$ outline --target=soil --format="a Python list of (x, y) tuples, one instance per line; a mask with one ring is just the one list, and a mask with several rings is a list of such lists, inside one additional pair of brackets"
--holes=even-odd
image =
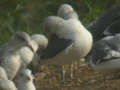
[(90, 65), (86, 64), (84, 64), (82, 65), (78, 63), (74, 63), (73, 72), (73, 77), (69, 76), (71, 75), (71, 70), (70, 65), (65, 65), (66, 72), (64, 81), (62, 78), (62, 71), (61, 66), (53, 65), (44, 65), (40, 66), (38, 71), (40, 72), (35, 73), (35, 83), (37, 90), (120, 90), (120, 78), (114, 78), (116, 77), (116, 73), (114, 74), (105, 74), (98, 72), (97, 72), (90, 67)]

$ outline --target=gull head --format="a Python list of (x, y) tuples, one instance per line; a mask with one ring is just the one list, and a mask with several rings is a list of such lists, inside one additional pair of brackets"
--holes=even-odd
[(32, 81), (33, 81), (34, 77), (32, 74), (31, 70), (29, 69), (22, 69), (19, 76), (19, 79), (23, 81), (23, 82)]
[(75, 18), (78, 19), (78, 15), (77, 14), (74, 10), (71, 5), (67, 4), (62, 4), (58, 10), (57, 15), (65, 19)]

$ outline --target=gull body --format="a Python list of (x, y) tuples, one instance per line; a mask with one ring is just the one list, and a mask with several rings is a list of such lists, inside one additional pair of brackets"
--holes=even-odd
[[(19, 71), (20, 73), (22, 69), (27, 67), (29, 65), (33, 65), (35, 67), (37, 66), (33, 64), (37, 63), (37, 61), (38, 60), (34, 59), (36, 52), (42, 48), (43, 49), (47, 47), (48, 41), (46, 37), (44, 35), (40, 34), (34, 34), (30, 37), (31, 39), (30, 45), (32, 46), (32, 50), (29, 46), (25, 46), (21, 48), (19, 52), (21, 59), (22, 63), (20, 68), (18, 72), (19, 75)], [(31, 68), (33, 68), (32, 66)]]
[(58, 16), (64, 19), (72, 19), (70, 18), (75, 19), (79, 19), (79, 16), (78, 15), (72, 7), (71, 5), (67, 4), (62, 4), (59, 8), (57, 14)]
[(9, 43), (7, 43), (1, 47), (3, 48), (0, 49), (1, 50), (0, 53), (1, 53), (0, 56), (1, 54), (0, 59), (0, 64), (5, 70), (7, 74), (8, 78), (8, 79), (12, 80), (15, 76), (21, 66), (22, 61), (21, 60), (20, 52), (21, 48), (25, 46), (30, 46), (31, 48), (30, 42), (30, 38), (28, 34), (24, 32), (16, 32), (8, 42)]
[(15, 85), (11, 80), (4, 79), (0, 79), (0, 90), (18, 90)]
[[(10, 80), (14, 79), (16, 75), (21, 69), (22, 68), (24, 68), (28, 66), (28, 64), (30, 64), (33, 59), (34, 55), (37, 51), (39, 48), (39, 47), (41, 48), (43, 44), (39, 44), (41, 43), (37, 41), (41, 40), (41, 38), (42, 36), (42, 40), (43, 39), (42, 35), (41, 37), (38, 38), (37, 36), (37, 38), (40, 40), (36, 41), (38, 39), (36, 39), (36, 35), (31, 36), (34, 37), (35, 40), (32, 40), (30, 36), (27, 33), (23, 32), (16, 32), (8, 42), (9, 43), (4, 44), (6, 45), (1, 46), (0, 51), (1, 55), (0, 60), (0, 64), (5, 70), (8, 76), (8, 80), (9, 78)], [(44, 45), (43, 47), (45, 47)]]
[(112, 36), (108, 36), (96, 42), (94, 46), (93, 45), (93, 49), (92, 51), (90, 63), (91, 65), (95, 70), (105, 72), (103, 71), (108, 72), (110, 72), (120, 70), (120, 34), (119, 34)]
[(18, 90), (36, 90), (35, 86), (33, 82), (34, 76), (32, 74), (31, 70), (27, 69), (22, 69), (19, 75), (18, 84)]
[(101, 15), (97, 17), (97, 19), (92, 22), (86, 27), (92, 34), (95, 41), (99, 40), (107, 35), (114, 35), (118, 33), (120, 33), (120, 25), (119, 27), (120, 23), (120, 14), (119, 9), (120, 11), (120, 5), (115, 5), (117, 6), (114, 6), (111, 8), (105, 11), (106, 12)]
[[(90, 32), (85, 28), (79, 20), (76, 15), (73, 17), (71, 16), (75, 14), (71, 14), (70, 17), (68, 13), (68, 17), (64, 17), (64, 14), (63, 17), (61, 13), (61, 9), (58, 13), (58, 16), (49, 16), (49, 17), (45, 19), (44, 25), (44, 29), (48, 36), (51, 36), (51, 38), (49, 39), (48, 46), (43, 52), (44, 53), (40, 53), (41, 64), (42, 63), (47, 62), (45, 63), (60, 64), (58, 65), (72, 63), (72, 61), (77, 60), (78, 60), (85, 57), (89, 52), (91, 50), (92, 44), (92, 36)], [(62, 17), (57, 17), (60, 16)], [(67, 16), (67, 13), (66, 14)]]

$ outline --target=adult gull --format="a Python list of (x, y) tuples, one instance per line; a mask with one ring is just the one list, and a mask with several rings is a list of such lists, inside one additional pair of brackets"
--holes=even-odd
[(120, 9), (120, 5), (117, 5), (111, 8), (106, 11), (102, 15), (98, 16), (96, 20), (90, 23), (86, 28), (92, 33), (94, 40), (96, 40), (96, 41), (101, 39), (102, 38), (107, 35), (113, 35), (117, 33), (120, 33), (119, 28), (120, 30), (120, 25), (119, 27), (120, 23), (120, 11), (119, 13)]
[(42, 62), (41, 63), (44, 61), (47, 61), (47, 63), (61, 64), (70, 63), (74, 60), (77, 60), (84, 57), (88, 54), (91, 49), (92, 45), (92, 36), (89, 31), (88, 32), (84, 26), (83, 26), (79, 20), (75, 19), (71, 19), (65, 20), (59, 17), (55, 16), (50, 16), (45, 20), (44, 24), (45, 32), (50, 36), (47, 48), (40, 54), (40, 58)]
[(91, 50), (92, 44), (92, 36), (90, 32), (84, 27), (78, 18), (78, 16), (77, 14), (72, 7), (68, 4), (64, 4), (62, 5), (61, 5), (58, 11), (58, 16), (49, 16), (49, 17), (45, 19), (44, 25), (44, 29), (45, 31), (48, 35), (48, 39), (49, 39), (47, 48), (42, 52), (40, 54), (40, 63), (49, 63), (61, 65), (67, 64), (71, 64), (72, 62), (76, 60), (80, 60), (80, 59), (85, 57), (89, 52)]
[(6, 72), (4, 68), (0, 66), (0, 79), (8, 79)]
[(92, 53), (91, 56), (90, 63), (93, 68), (98, 71), (105, 72), (113, 72), (119, 70), (120, 70), (120, 34), (119, 34), (112, 36), (108, 36), (98, 41), (97, 41), (93, 47)]

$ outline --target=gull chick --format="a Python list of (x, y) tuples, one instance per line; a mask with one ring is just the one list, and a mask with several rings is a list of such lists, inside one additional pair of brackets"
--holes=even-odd
[(33, 65), (37, 63), (37, 59), (34, 58), (36, 54), (37, 51), (41, 49), (43, 49), (47, 47), (48, 41), (46, 37), (44, 35), (40, 34), (34, 34), (29, 38), (31, 39), (30, 42), (30, 46), (25, 46), (20, 49), (19, 53), (21, 58), (21, 62), (22, 62), (21, 66), (18, 72), (19, 75), (19, 71), (20, 72), (22, 68), (26, 68), (28, 65), (32, 66), (32, 65), (34, 66), (30, 68), (35, 68), (33, 67), (37, 65)]
[(92, 32), (93, 37), (95, 41), (97, 41), (106, 36), (107, 34), (107, 36), (110, 35), (114, 35), (118, 33), (120, 33), (120, 29), (119, 31), (120, 27), (120, 18), (119, 20), (120, 16), (120, 12), (119, 14), (120, 6), (120, 5), (115, 5), (117, 6), (114, 6), (106, 11), (101, 15), (94, 21), (89, 24), (86, 28), (91, 32)]
[(34, 76), (32, 74), (31, 70), (27, 69), (22, 69), (20, 73), (19, 72), (18, 81), (18, 90), (36, 90), (35, 86), (33, 82)]
[(32, 48), (31, 46), (30, 39), (29, 35), (27, 33), (23, 32), (16, 32), (12, 37), (5, 45), (1, 46), (0, 51), (1, 55), (0, 53), (1, 57), (0, 55), (0, 64), (5, 70), (7, 74), (8, 78), (8, 79), (12, 80), (15, 76), (19, 69), (20, 69), (22, 62), (21, 58), (20, 53), (21, 48), (25, 46), (28, 46)]

